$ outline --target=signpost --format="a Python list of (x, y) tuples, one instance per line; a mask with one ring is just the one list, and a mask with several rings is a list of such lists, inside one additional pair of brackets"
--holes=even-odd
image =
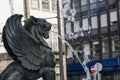
[(101, 74), (99, 73), (102, 69), (103, 67), (101, 63), (96, 63), (95, 65), (91, 66), (91, 72), (93, 72), (94, 80), (101, 80)]
[(101, 63), (97, 63), (96, 62), (95, 67), (96, 72), (100, 72), (101, 71), (103, 67)]
[(96, 66), (91, 66), (91, 72), (94, 72), (92, 73), (96, 72), (95, 67)]

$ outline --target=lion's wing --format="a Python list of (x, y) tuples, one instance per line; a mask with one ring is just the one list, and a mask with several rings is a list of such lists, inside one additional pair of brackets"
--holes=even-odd
[[(5, 35), (2, 36), (6, 36), (6, 39), (9, 47), (11, 48), (12, 52), (16, 57), (20, 62), (21, 60), (22, 65), (27, 68), (32, 70), (36, 70), (40, 68), (41, 66), (41, 62), (40, 53), (39, 55), (40, 49), (38, 48), (40, 48), (38, 44), (39, 43), (37, 39), (36, 39), (27, 32), (22, 26), (21, 21), (22, 15), (16, 15), (18, 14), (11, 16), (7, 21), (5, 26), (4, 29)], [(3, 41), (4, 43), (4, 40)]]

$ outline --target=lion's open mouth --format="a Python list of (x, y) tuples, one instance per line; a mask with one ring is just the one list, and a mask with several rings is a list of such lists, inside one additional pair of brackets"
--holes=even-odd
[(44, 36), (47, 40), (49, 37), (49, 31), (47, 31), (44, 33)]
[(52, 25), (49, 23), (44, 24), (47, 26), (45, 27), (43, 33), (44, 31), (43, 35), (44, 33), (44, 38), (48, 39), (49, 37), (49, 32), (51, 28)]
[(48, 28), (47, 26), (47, 30), (46, 28), (44, 32), (44, 36), (47, 40), (49, 37), (49, 32), (51, 28), (51, 27)]

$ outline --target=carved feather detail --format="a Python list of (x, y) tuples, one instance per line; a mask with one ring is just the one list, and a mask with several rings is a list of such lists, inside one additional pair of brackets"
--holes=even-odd
[[(33, 24), (31, 20), (30, 22), (29, 25), (22, 26), (21, 21), (22, 15), (21, 15), (16, 14), (12, 16), (6, 21), (6, 25), (4, 26), (3, 33), (3, 41), (6, 49), (13, 59), (16, 60), (20, 61), (25, 68), (32, 70), (37, 70), (44, 66), (49, 66), (47, 62), (44, 61), (47, 59), (45, 59), (48, 55), (52, 56), (51, 58), (54, 64), (54, 56), (51, 49), (50, 48), (43, 38), (43, 35), (39, 32), (43, 31), (42, 28), (43, 27), (40, 21), (44, 21), (43, 20), (39, 20), (37, 19), (38, 23), (39, 21), (40, 23)], [(28, 32), (25, 28), (27, 26), (35, 27), (31, 32), (33, 33)], [(37, 37), (34, 29), (36, 28), (37, 31), (38, 29), (39, 37), (37, 34)], [(46, 26), (44, 25), (44, 27), (48, 27)], [(39, 38), (39, 39), (37, 38), (38, 36)]]

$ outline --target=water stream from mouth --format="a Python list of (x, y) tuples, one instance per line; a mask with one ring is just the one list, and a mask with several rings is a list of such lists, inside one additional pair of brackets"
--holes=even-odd
[[(52, 31), (49, 32), (51, 32), (58, 36), (70, 49), (72, 53), (73, 52), (76, 57), (77, 58), (79, 62), (82, 66), (85, 72), (87, 77), (86, 80), (91, 80), (91, 75), (88, 67), (87, 67), (86, 63), (88, 60), (86, 62), (86, 59), (84, 59), (83, 63), (77, 54), (77, 50), (76, 52), (69, 43), (60, 35), (56, 32)], [(85, 57), (84, 55), (83, 57)]]

